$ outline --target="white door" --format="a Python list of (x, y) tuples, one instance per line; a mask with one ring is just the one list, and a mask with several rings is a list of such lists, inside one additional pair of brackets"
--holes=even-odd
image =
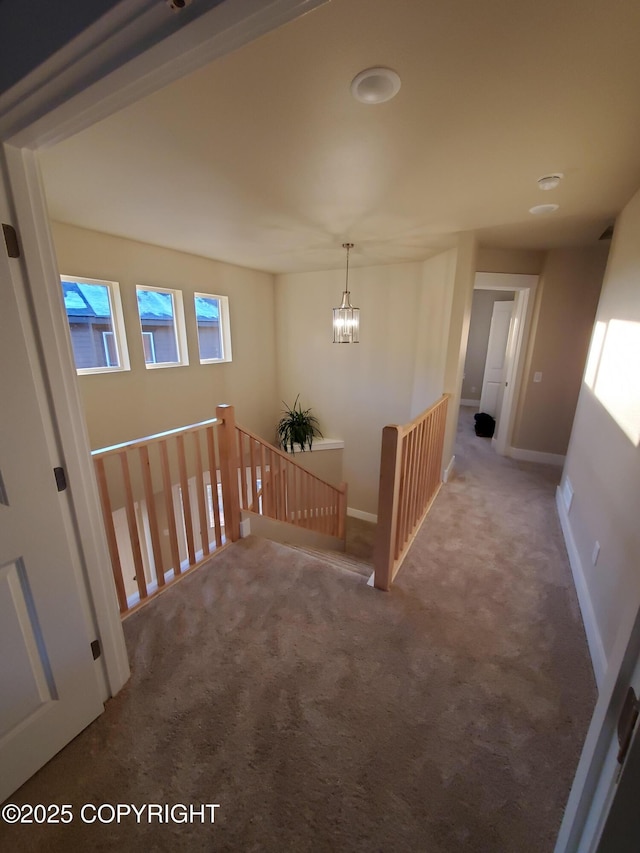
[(87, 627), (83, 615), (61, 503), (66, 497), (58, 492), (41, 413), (37, 382), (38, 368), (30, 337), (31, 331), (21, 299), (17, 259), (8, 259), (0, 230), (0, 736), (0, 803), (103, 711)]
[(505, 366), (506, 362), (505, 358), (512, 314), (514, 305), (514, 301), (498, 301), (494, 303), (490, 329), (488, 347), (480, 403), (480, 411), (491, 415), (497, 419), (504, 389)]

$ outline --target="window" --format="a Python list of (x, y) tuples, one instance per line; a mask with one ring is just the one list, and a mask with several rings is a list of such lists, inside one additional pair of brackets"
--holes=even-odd
[(158, 288), (137, 286), (136, 290), (146, 368), (154, 368), (187, 365), (188, 360), (182, 296), (181, 291)]
[(200, 360), (201, 364), (208, 363), (232, 361), (229, 318), (228, 297), (196, 293), (194, 297)]
[(113, 282), (65, 276), (60, 276), (64, 304), (68, 320), (76, 368), (79, 374), (86, 374), (129, 370), (129, 363), (118, 282)]

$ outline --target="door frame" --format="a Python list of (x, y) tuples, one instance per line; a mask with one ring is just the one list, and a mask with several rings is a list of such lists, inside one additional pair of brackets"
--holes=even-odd
[(499, 455), (509, 455), (510, 443), (514, 424), (516, 403), (520, 393), (524, 368), (524, 352), (531, 328), (531, 318), (539, 277), (538, 275), (479, 272), (475, 274), (474, 290), (514, 291), (514, 306), (506, 355), (506, 384), (501, 411), (501, 415), (492, 444)]
[(327, 0), (243, 0), (213, 6), (204, 0), (195, 19), (191, 12), (182, 19), (156, 0), (123, 1), (0, 97), (0, 192), (5, 193), (21, 247), (24, 296), (32, 306), (33, 332), (39, 347), (34, 372), (42, 375), (41, 409), (49, 447), (68, 473), (70, 525), (78, 588), (101, 644), (103, 669), (98, 670), (104, 698), (117, 694), (129, 677), (128, 657), (111, 577), (111, 569), (81, 398), (79, 393), (66, 318), (59, 295), (59, 276), (37, 150), (61, 141), (117, 111), (285, 23), (327, 2)]

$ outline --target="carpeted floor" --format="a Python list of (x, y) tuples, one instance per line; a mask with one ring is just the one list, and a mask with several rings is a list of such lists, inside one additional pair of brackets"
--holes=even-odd
[[(551, 853), (596, 696), (579, 611), (553, 502), (559, 470), (495, 457), (487, 440), (474, 437), (470, 411), (463, 409), (454, 477), (442, 490), (389, 595), (372, 590), (361, 575), (326, 566), (316, 557), (256, 538), (242, 540), (124, 623), (134, 673), (127, 687), (108, 704), (104, 714), (12, 797), (13, 802), (72, 804), (76, 818), (66, 826), (0, 827), (0, 849), (23, 851), (313, 851), (423, 851), (427, 853)], [(107, 824), (83, 824), (78, 816), (83, 803), (220, 804), (214, 823), (136, 823), (133, 815)]]

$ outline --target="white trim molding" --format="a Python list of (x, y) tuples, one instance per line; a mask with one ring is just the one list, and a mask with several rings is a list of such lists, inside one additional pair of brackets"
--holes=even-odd
[(298, 444), (294, 444), (294, 455), (302, 452), (307, 453), (311, 452), (344, 449), (344, 440), (325, 438), (317, 438), (313, 440), (311, 450), (305, 446), (305, 451), (301, 450), (301, 446)]
[(460, 406), (468, 406), (480, 409), (479, 408), (480, 404), (480, 400), (468, 399), (460, 399)]
[(377, 523), (378, 519), (377, 515), (356, 509), (351, 507), (347, 507), (347, 516), (351, 517), (372, 523)]
[(165, 3), (154, 0), (128, 0), (117, 5), (0, 97), (0, 138), (18, 147), (36, 148), (55, 144), (94, 124), (117, 111), (307, 12), (327, 2), (323, 0), (236, 0), (232, 3), (196, 4), (177, 15), (172, 14)]
[(443, 472), (443, 483), (448, 483), (454, 468), (455, 462), (455, 455), (452, 455), (451, 459), (446, 467)]
[(506, 455), (516, 460), (563, 467), (566, 459), (565, 455), (536, 451), (509, 446)]
[(586, 581), (583, 566), (571, 528), (570, 520), (566, 510), (564, 500), (559, 486), (556, 491), (556, 505), (564, 539), (568, 554), (585, 630), (594, 673), (598, 689), (602, 688), (607, 669), (607, 660)]

